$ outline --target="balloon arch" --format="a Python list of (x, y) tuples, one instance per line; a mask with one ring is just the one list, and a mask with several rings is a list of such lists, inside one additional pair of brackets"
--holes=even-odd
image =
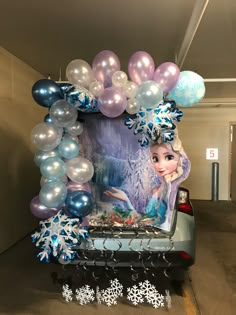
[[(88, 230), (85, 217), (93, 210), (94, 200), (91, 192), (90, 181), (94, 175), (94, 167), (90, 160), (81, 155), (78, 137), (83, 133), (83, 124), (79, 118), (81, 112), (86, 113), (100, 113), (109, 118), (115, 118), (126, 112), (127, 116), (124, 122), (129, 129), (133, 128), (139, 142), (142, 147), (148, 146), (152, 142), (162, 141), (167, 142), (173, 140), (175, 133), (175, 121), (180, 121), (182, 113), (176, 105), (183, 107), (189, 107), (195, 105), (204, 97), (205, 92), (204, 79), (196, 73), (191, 71), (181, 71), (175, 63), (169, 62), (162, 63), (156, 67), (151, 56), (146, 51), (137, 51), (130, 58), (128, 64), (128, 75), (120, 69), (120, 62), (118, 56), (110, 50), (103, 50), (96, 55), (91, 66), (85, 61), (80, 59), (72, 60), (66, 68), (66, 75), (68, 82), (57, 82), (47, 79), (36, 81), (32, 88), (32, 97), (38, 105), (48, 108), (49, 112), (46, 115), (43, 122), (35, 126), (31, 134), (31, 139), (37, 150), (34, 157), (35, 164), (39, 167), (42, 176), (40, 181), (41, 187), (40, 193), (31, 200), (30, 207), (32, 214), (41, 220), (40, 225), (41, 230), (33, 235), (33, 240), (41, 251), (38, 255), (41, 261), (49, 261), (52, 256), (60, 262), (72, 261), (76, 254), (72, 249), (79, 245), (82, 239), (88, 237)], [(49, 231), (52, 226), (57, 226), (58, 233)]]

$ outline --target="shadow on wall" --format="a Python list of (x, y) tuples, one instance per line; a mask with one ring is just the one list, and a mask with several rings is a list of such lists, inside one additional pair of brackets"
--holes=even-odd
[(1, 182), (0, 199), (1, 209), (0, 232), (0, 253), (4, 251), (12, 245), (32, 231), (37, 225), (37, 221), (30, 212), (29, 204), (33, 197), (38, 194), (40, 187), (40, 174), (33, 160), (33, 155), (29, 148), (22, 137), (11, 129), (9, 130), (0, 129), (0, 141), (1, 145), (0, 166)]

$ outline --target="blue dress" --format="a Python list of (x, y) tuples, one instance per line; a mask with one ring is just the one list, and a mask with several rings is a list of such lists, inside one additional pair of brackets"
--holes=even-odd
[(164, 223), (166, 218), (167, 205), (166, 205), (165, 201), (161, 200), (161, 201), (156, 197), (151, 197), (149, 201), (148, 202), (145, 213), (147, 216), (148, 217), (153, 218), (157, 218), (157, 222), (159, 226), (160, 225)]

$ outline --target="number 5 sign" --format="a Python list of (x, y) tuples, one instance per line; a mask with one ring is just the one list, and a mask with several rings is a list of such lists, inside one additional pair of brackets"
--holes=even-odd
[(207, 148), (206, 151), (206, 159), (209, 160), (218, 160), (218, 148)]

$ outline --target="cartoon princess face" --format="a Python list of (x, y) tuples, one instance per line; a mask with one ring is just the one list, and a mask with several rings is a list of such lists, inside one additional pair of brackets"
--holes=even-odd
[(160, 144), (157, 144), (151, 147), (151, 155), (154, 168), (158, 175), (162, 177), (166, 175), (168, 175), (176, 171), (179, 161), (180, 157), (178, 156), (180, 155), (175, 152), (174, 152), (170, 144), (168, 143), (164, 143)]

